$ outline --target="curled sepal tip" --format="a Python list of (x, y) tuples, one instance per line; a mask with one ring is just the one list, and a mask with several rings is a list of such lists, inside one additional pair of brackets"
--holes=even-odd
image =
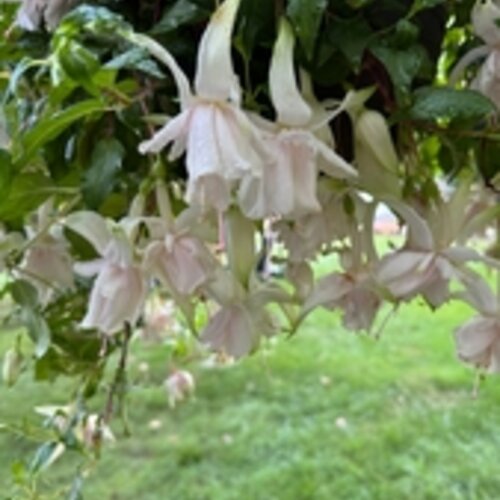
[(237, 76), (234, 72), (231, 55), (231, 37), (240, 0), (225, 0), (214, 13), (202, 37), (198, 51), (197, 60), (197, 67), (195, 79), (195, 89), (198, 96), (208, 99), (240, 101), (240, 89)]
[(280, 22), (278, 37), (274, 46), (270, 69), (270, 80), (269, 82), (272, 101), (277, 114), (277, 121), (285, 125), (294, 126), (304, 126), (310, 121), (312, 114), (312, 110), (301, 94), (298, 87), (294, 66), (293, 55), (295, 40), (293, 32), (289, 23), (286, 19), (282, 18)]

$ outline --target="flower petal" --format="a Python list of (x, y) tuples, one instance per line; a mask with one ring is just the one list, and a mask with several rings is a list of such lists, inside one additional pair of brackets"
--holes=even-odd
[(169, 51), (156, 41), (146, 35), (137, 33), (127, 33), (126, 36), (131, 42), (145, 48), (155, 57), (167, 66), (171, 72), (177, 87), (182, 108), (185, 108), (190, 102), (192, 98), (192, 95), (189, 82), (185, 74)]
[(274, 46), (270, 69), (269, 81), (271, 97), (273, 104), (277, 114), (277, 120), (282, 124), (292, 126), (304, 126), (309, 122), (312, 116), (312, 110), (299, 91), (294, 67), (293, 54), (295, 41), (292, 29), (289, 23), (282, 17), (280, 24), (278, 37)]
[(71, 229), (83, 237), (91, 243), (100, 255), (103, 255), (111, 239), (111, 235), (104, 218), (94, 212), (88, 211), (80, 211), (71, 214), (67, 217), (64, 224)]
[(234, 72), (231, 55), (231, 38), (235, 20), (239, 5), (239, 0), (226, 0), (219, 7), (212, 16), (209, 24), (203, 34), (198, 51), (195, 81), (196, 94), (204, 98), (223, 101), (230, 99), (235, 102), (239, 102), (240, 96), (240, 89), (237, 76)]
[[(152, 153), (158, 153), (166, 147), (170, 143), (174, 141), (178, 141), (185, 146), (185, 139), (182, 137), (186, 135), (186, 128), (190, 113), (190, 109), (181, 113), (167, 122), (159, 131), (157, 131), (151, 139), (144, 141), (139, 144), (139, 151), (141, 154)], [(178, 158), (183, 152), (185, 148), (173, 147), (169, 156), (171, 160)]]

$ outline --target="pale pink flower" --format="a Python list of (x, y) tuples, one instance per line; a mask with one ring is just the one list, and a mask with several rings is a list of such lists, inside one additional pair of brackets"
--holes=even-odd
[(33, 224), (26, 228), (29, 238), (24, 256), (19, 268), (23, 277), (34, 285), (38, 292), (40, 302), (45, 305), (52, 300), (56, 291), (63, 291), (73, 288), (74, 284), (73, 273), (73, 262), (68, 250), (67, 244), (62, 235), (61, 228), (55, 224), (51, 225), (51, 220), (54, 216), (52, 200), (48, 200), (37, 210)]
[(229, 304), (221, 308), (211, 319), (208, 324), (201, 333), (201, 338), (202, 342), (207, 344), (213, 350), (222, 351), (236, 358), (238, 358), (252, 351), (258, 343), (259, 333), (256, 329), (254, 324), (254, 320), (249, 310), (242, 304)]
[(83, 276), (97, 276), (91, 292), (87, 312), (81, 324), (81, 328), (95, 328), (107, 334), (113, 334), (123, 329), (125, 322), (135, 325), (142, 310), (146, 292), (146, 284), (143, 271), (134, 258), (134, 251), (132, 242), (124, 227), (110, 222), (109, 226), (102, 217), (92, 212), (77, 212), (70, 215), (66, 221), (66, 225), (89, 241), (102, 257), (89, 262), (75, 264), (76, 272)]
[(455, 330), (455, 337), (457, 354), (460, 359), (477, 367), (486, 369), (491, 372), (500, 372), (500, 311), (497, 298), (483, 279), (471, 273), (466, 278), (466, 286), (465, 291), (456, 294), (458, 298), (466, 301), (477, 310), (479, 314)]
[(486, 96), (494, 102), (500, 108), (500, 79), (499, 75), (500, 63), (500, 29), (498, 25), (500, 18), (500, 6), (497, 2), (490, 0), (476, 2), (472, 10), (471, 19), (474, 33), (484, 41), (485, 45), (473, 48), (462, 57), (453, 70), (449, 79), (451, 84), (456, 83), (463, 75), (464, 70), (475, 60), (485, 58), (475, 78), (471, 83), (470, 87)]
[(182, 295), (190, 295), (206, 281), (210, 274), (210, 269), (208, 252), (201, 242), (197, 238), (187, 235), (182, 235), (167, 234), (162, 241), (155, 241), (149, 244), (145, 253), (145, 262), (149, 271), (169, 287), (173, 288)]
[(406, 203), (391, 199), (388, 203), (406, 222), (409, 229), (407, 241), (402, 248), (383, 257), (378, 266), (377, 279), (382, 286), (386, 287), (396, 300), (409, 300), (421, 294), (431, 307), (437, 307), (450, 298), (449, 286), (450, 280), (455, 279), (465, 284), (468, 271), (467, 263), (471, 261), (483, 261), (495, 267), (499, 267), (499, 262), (481, 255), (475, 250), (456, 243), (467, 239), (467, 236), (477, 223), (477, 217), (468, 217), (466, 208), (470, 186), (469, 182), (464, 182), (447, 202), (441, 201), (429, 209), (425, 219)]
[(162, 47), (152, 40), (140, 35), (133, 35), (133, 40), (147, 48), (171, 70), (179, 90), (181, 113), (173, 118), (149, 140), (143, 142), (140, 146), (141, 153), (157, 153), (172, 143), (169, 156), (172, 161), (186, 152), (186, 164), (188, 172), (188, 182), (186, 198), (189, 203), (217, 208), (222, 211), (228, 206), (231, 186), (234, 181), (240, 178), (247, 172), (260, 172), (261, 162), (257, 147), (259, 133), (240, 107), (240, 87), (231, 61), (231, 36), (240, 0), (226, 0), (217, 9), (203, 35), (198, 49), (197, 66), (194, 85), (196, 95), (192, 94), (188, 80), (172, 56)]
[(173, 409), (177, 403), (182, 401), (193, 393), (195, 389), (195, 381), (193, 376), (189, 371), (183, 370), (175, 370), (164, 382), (168, 397), (169, 405)]
[(380, 297), (376, 290), (375, 284), (369, 274), (364, 272), (357, 273), (337, 272), (320, 279), (305, 303), (303, 308), (307, 311), (319, 306), (333, 310), (338, 308), (343, 311), (343, 325), (350, 330), (370, 330), (382, 302)]
[(288, 22), (282, 19), (277, 40), (274, 47), (271, 63), (269, 80), (271, 97), (277, 115), (275, 124), (258, 118), (258, 123), (263, 130), (263, 138), (262, 147), (266, 150), (265, 162), (261, 173), (250, 172), (242, 179), (238, 195), (239, 203), (246, 216), (255, 219), (276, 216), (294, 218), (311, 213), (320, 212), (321, 207), (317, 198), (316, 188), (319, 168), (321, 167), (327, 174), (342, 178), (356, 176), (356, 171), (326, 143), (314, 133), (322, 129), (335, 115), (341, 112), (343, 105), (332, 113), (318, 111), (317, 107), (310, 105), (299, 91), (294, 68), (293, 53), (295, 40), (292, 29)]

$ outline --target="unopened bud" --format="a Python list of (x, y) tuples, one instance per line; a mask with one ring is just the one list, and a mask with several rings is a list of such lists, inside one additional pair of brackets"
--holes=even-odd
[(356, 140), (360, 142), (362, 146), (366, 147), (375, 158), (380, 165), (391, 172), (396, 172), (398, 165), (398, 159), (390, 133), (386, 120), (382, 114), (373, 110), (364, 110), (357, 119), (355, 126), (355, 132)]
[(178, 370), (171, 374), (165, 381), (165, 385), (167, 392), (170, 407), (174, 407), (177, 402), (182, 400), (193, 393), (195, 388), (195, 383), (194, 378), (191, 373), (185, 370)]
[(3, 362), (2, 371), (2, 377), (5, 384), (9, 387), (13, 386), (19, 377), (22, 370), (23, 360), (22, 354), (18, 348), (10, 348), (5, 354)]

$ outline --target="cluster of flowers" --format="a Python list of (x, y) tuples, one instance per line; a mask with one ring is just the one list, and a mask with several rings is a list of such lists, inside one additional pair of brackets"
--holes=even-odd
[[(364, 107), (367, 92), (349, 92), (342, 102), (317, 102), (306, 72), (294, 72), (294, 34), (286, 19), (281, 20), (269, 69), (269, 90), (276, 117), (273, 122), (243, 108), (241, 88), (231, 59), (231, 40), (239, 0), (225, 0), (214, 13), (201, 39), (193, 87), (169, 51), (144, 35), (132, 34), (129, 39), (147, 49), (169, 68), (177, 86), (181, 111), (139, 147), (143, 154), (159, 154), (169, 147), (168, 158), (171, 162), (185, 155), (188, 177), (184, 196), (188, 207), (176, 215), (172, 210), (172, 190), (160, 178), (156, 183), (156, 215), (145, 211), (145, 193), (139, 193), (126, 218), (116, 222), (89, 211), (73, 212), (61, 219), (50, 202), (43, 205), (26, 236), (5, 233), (0, 243), (0, 257), (23, 247), (24, 257), (16, 272), (36, 285), (42, 305), (50, 302), (58, 291), (73, 287), (73, 273), (95, 278), (81, 328), (96, 329), (109, 336), (121, 331), (126, 323), (136, 326), (149, 291), (160, 282), (192, 325), (195, 300), (214, 301), (218, 307), (201, 332), (200, 340), (213, 349), (237, 358), (256, 348), (261, 338), (275, 333), (281, 327), (270, 317), (269, 305), (277, 304), (291, 331), (316, 307), (342, 311), (344, 324), (349, 330), (371, 330), (383, 301), (398, 304), (420, 296), (434, 309), (453, 297), (465, 300), (477, 309), (480, 315), (456, 331), (459, 356), (466, 361), (490, 370), (500, 370), (500, 310), (493, 292), (469, 263), (483, 262), (498, 269), (500, 263), (465, 244), (478, 227), (498, 212), (490, 209), (479, 213), (470, 209), (472, 182), (465, 178), (448, 199), (440, 195), (424, 206), (416, 199), (403, 198), (401, 164), (383, 115)], [(262, 279), (255, 270), (260, 255), (257, 235), (264, 220), (273, 222), (273, 229), (285, 248), (286, 271), (283, 280)], [(388, 205), (408, 229), (402, 246), (379, 257), (373, 238), (374, 213), (379, 202)], [(352, 165), (337, 153), (329, 122), (342, 112), (347, 112), (353, 124), (354, 158)], [(61, 230), (64, 226), (88, 239), (100, 258), (74, 264)], [(315, 282), (311, 264), (320, 253), (334, 252), (339, 255), (340, 268)], [(475, 86), (486, 93), (488, 66), (496, 62), (496, 41)], [(495, 8), (491, 2), (473, 11), (476, 32), (488, 22), (488, 9)], [(225, 251), (222, 257), (215, 257), (215, 244), (222, 233)], [(485, 40), (499, 36), (500, 31), (487, 26)], [(449, 287), (452, 281), (458, 284), (456, 290)]]

